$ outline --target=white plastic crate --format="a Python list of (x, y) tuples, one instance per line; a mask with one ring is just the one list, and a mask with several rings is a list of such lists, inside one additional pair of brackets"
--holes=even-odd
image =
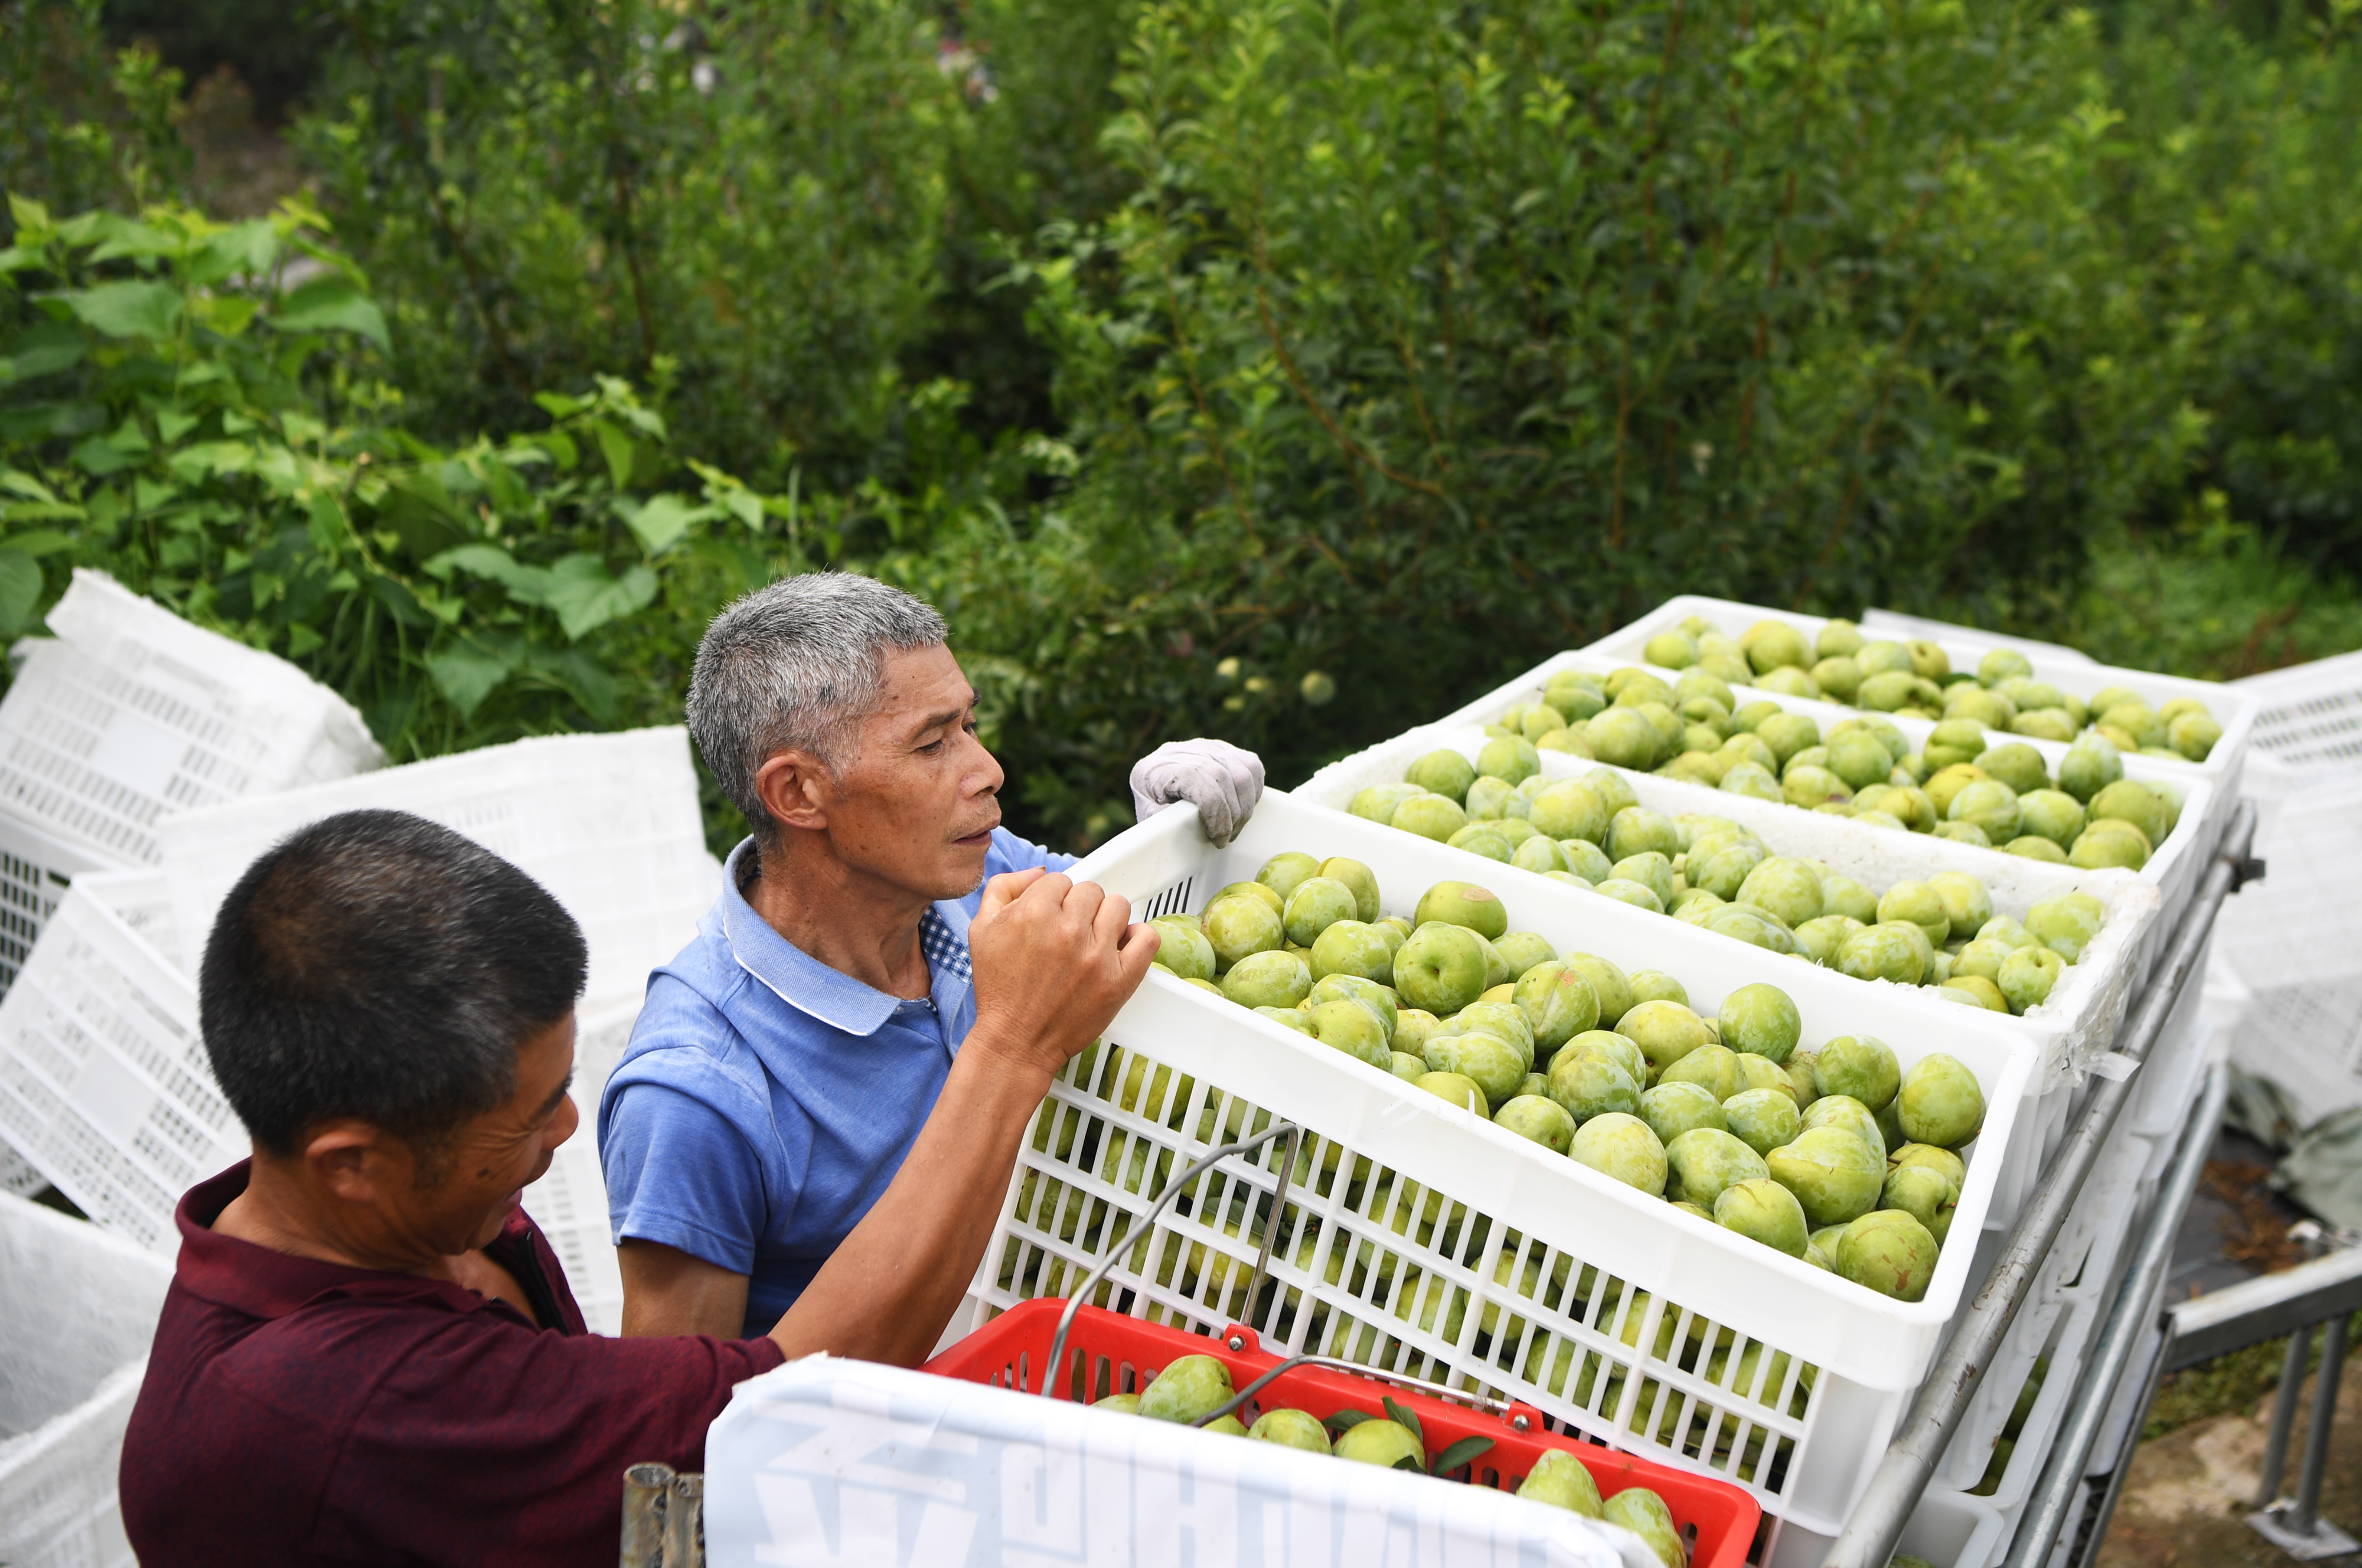
[[(2072, 891), (2090, 892), (2107, 907), (2106, 922), (2080, 961), (2064, 970), (2049, 999), (2022, 1017), (2009, 1020), (2045, 1053), (2043, 1090), (2080, 1079), (2082, 1062), (2109, 1046), (2122, 1021), (2134, 981), (2134, 961), (2161, 900), (2155, 888), (2136, 874), (2120, 870), (2087, 871), (1987, 850), (1928, 834), (1880, 830), (1855, 822), (1649, 774), (1619, 769), (1642, 806), (1669, 814), (1717, 814), (1757, 833), (1774, 854), (1812, 858), (1882, 894), (1893, 884), (1954, 870), (1978, 876), (1992, 897), (1995, 913), (2022, 917), (2035, 903)], [(1342, 812), (1365, 786), (1399, 782), (1417, 758), (1439, 749), (1453, 749), (1473, 761), (1485, 742), (1481, 730), (1454, 725), (1416, 730), (1330, 765), (1291, 791), (1293, 797)], [(1546, 878), (1461, 850), (1470, 877), (1519, 886)], [(1561, 752), (1540, 754), (1544, 776), (1581, 778), (1602, 765)], [(1957, 1007), (1917, 988), (1893, 988), (1931, 1008)]]
[(2084, 664), (2096, 663), (2088, 655), (2069, 646), (1872, 607), (1864, 611), (1858, 623), (1866, 638), (1899, 641), (1926, 640), (1981, 651), (1996, 647), (2011, 648), (2027, 655)]
[(2349, 653), (2248, 678), (2230, 684), (2256, 701), (2257, 708), (2250, 736), (2253, 748), (2304, 778), (2362, 778), (2362, 653)]
[[(2210, 861), (2228, 824), (2233, 796), (2223, 786), (2193, 773), (2190, 766), (2131, 755), (2123, 759), (2125, 778), (2169, 786), (2181, 797), (2182, 808), (2174, 832), (2156, 850), (2138, 876), (2158, 888), (2162, 904), (2145, 933), (2135, 964), (2136, 980), (2147, 976), (2186, 909), (2203, 867)], [(1550, 675), (1564, 668), (1603, 675), (1629, 662), (1584, 652), (1560, 654), (1429, 728), (1440, 729), (1490, 723), (1512, 704), (1539, 698)], [(1760, 693), (1750, 697), (1815, 719), (1825, 731), (1835, 722), (1855, 715), (1853, 710), (1776, 693)], [(2058, 743), (2014, 737), (2040, 753), (2054, 774), (2068, 747)], [(1895, 718), (1893, 722), (1916, 745), (1935, 727), (1926, 721)], [(1981, 856), (2018, 859), (1995, 849), (1976, 851)], [(1705, 793), (1719, 801), (1732, 798), (1716, 789)], [(1797, 808), (1783, 806), (1793, 817), (1810, 814)]]
[[(2000, 1561), (2010, 1542), (2010, 1524), (1986, 1499), (1933, 1487), (1924, 1494), (1895, 1546), (1895, 1553), (1915, 1555), (1940, 1568), (1987, 1568)], [(1761, 1559), (1762, 1568), (1821, 1568), (1836, 1535), (1817, 1533), (1791, 1523), (1776, 1525)]]
[[(2221, 726), (2224, 734), (2203, 764), (2156, 759), (2162, 767), (2214, 780), (2226, 792), (2235, 786), (2258, 703), (2253, 694), (2236, 686), (2115, 668), (2083, 659), (2059, 659), (2044, 653), (2027, 653), (2035, 677), (2082, 699), (2109, 687), (2120, 687), (2138, 693), (2155, 708), (2182, 697), (2202, 702)], [(1827, 623), (1824, 617), (1698, 596), (1682, 595), (1669, 600), (1647, 615), (1592, 645), (1584, 651), (1628, 664), (1645, 664), (1643, 650), (1650, 638), (1694, 615), (1714, 622), (1734, 639), (1760, 620), (1780, 621), (1797, 628), (1810, 642)], [(1929, 639), (1946, 649), (1955, 669), (1972, 669), (1990, 643), (1938, 636)], [(1823, 704), (1846, 713), (1856, 711), (1839, 704)]]
[(591, 1332), (612, 1336), (621, 1333), (623, 1290), (597, 1143), (597, 1110), (607, 1077), (619, 1062), (640, 1009), (637, 999), (593, 1012), (587, 1010), (579, 1014), (574, 1079), (570, 1092), (580, 1118), (576, 1133), (554, 1153), (551, 1168), (524, 1191), (520, 1204), (545, 1233), (566, 1273), (568, 1286)]
[(76, 876), (117, 867), (118, 861), (61, 838), (37, 824), (17, 819), (0, 808), (0, 995), (5, 995), (69, 884)]
[(14, 1568), (131, 1568), (134, 1559), (120, 1520), (116, 1485), (122, 1441), (172, 1269), (167, 1261), (79, 1221), (16, 1198), (0, 1196), (0, 1560)]
[(0, 1192), (13, 1197), (28, 1197), (42, 1190), (49, 1183), (30, 1161), (4, 1142), (0, 1142)]
[(160, 856), (152, 827), (161, 814), (344, 776), (378, 765), (383, 755), (350, 704), (281, 659), (196, 627), (94, 571), (82, 569), (47, 620), (57, 638), (19, 643), (16, 676), (0, 707), (0, 809), (120, 865), (152, 864)]
[(168, 1256), (178, 1250), (172, 1210), (185, 1189), (248, 1154), (248, 1139), (213, 1078), (199, 1032), (193, 985), (91, 891), (77, 886), (62, 900), (7, 997), (0, 999), (0, 1138), (6, 1138), (97, 1224)]
[(705, 1557), (714, 1563), (1004, 1564), (1023, 1568), (1068, 1563), (1400, 1564), (1411, 1568), (1482, 1563), (1496, 1568), (1657, 1568), (1639, 1540), (1612, 1527), (1495, 1489), (1352, 1463), (1275, 1444), (1251, 1444), (1156, 1421), (926, 1373), (815, 1354), (740, 1384), (706, 1439), (703, 1492)]
[(719, 865), (706, 850), (687, 732), (676, 726), (618, 733), (536, 738), (381, 770), (259, 800), (237, 801), (171, 816), (158, 825), (182, 953), (199, 955), (224, 897), (259, 855), (298, 828), (338, 812), (370, 808), (403, 810), (441, 823), (498, 853), (536, 878), (581, 924), (590, 945), (590, 978), (584, 1005), (591, 1009), (644, 996), (648, 972), (685, 946), (720, 890)]
[[(1092, 1228), (1146, 1212), (1149, 1199), (1097, 1176), (1098, 1163), (1168, 1175), (1211, 1146), (1195, 1134), (1282, 1115), (1316, 1135), (1286, 1209), (1295, 1231), (1271, 1261), (1280, 1288), (1259, 1305), (1240, 1300), (1257, 1239), (1225, 1230), (1268, 1202), (1279, 1154), (1230, 1159), (1204, 1182), (1192, 1215), (1169, 1212), (1113, 1274), (1134, 1312), (1210, 1330), (1250, 1310), (1268, 1346), (1341, 1342), (1410, 1373), (1523, 1397), (1591, 1436), (1748, 1485), (1772, 1513), (1833, 1529), (1855, 1501), (1959, 1302), (2034, 1063), (2023, 1038), (1987, 1013), (1950, 1005), (1934, 1013), (1893, 988), (1871, 987), (1557, 884), (1539, 881), (1507, 895), (1511, 923), (1553, 943), (1673, 975), (1709, 1017), (1731, 990), (1761, 980), (1796, 999), (1807, 1043), (1861, 1031), (1887, 1039), (1904, 1064), (1948, 1051), (1980, 1077), (1990, 1108), (1947, 1248), (1921, 1303), (1892, 1301), (1683, 1213), (1242, 1009), (1155, 971), (1106, 1032), (1109, 1048), (1053, 1088), (1060, 1121), (1100, 1134), (1024, 1150), (965, 1316), (970, 1326), (1021, 1297), (1061, 1294), (1116, 1236)], [(1129, 897), (1144, 915), (1196, 906), (1283, 849), (1355, 857), (1374, 868), (1389, 910), (1407, 910), (1429, 886), (1467, 871), (1461, 851), (1272, 794), (1227, 851), (1209, 844), (1192, 810), (1175, 807), (1105, 845), (1074, 872)], [(1432, 1206), (1445, 1233), (1422, 1237), (1387, 1225), (1389, 1195), (1405, 1220)], [(1529, 1265), (1552, 1283), (1540, 1304), (1495, 1281)], [(1076, 1222), (1061, 1222), (1060, 1183), (1087, 1201)], [(1485, 1311), (1507, 1325), (1500, 1343), (1479, 1345)], [(1348, 1245), (1378, 1265), (1359, 1275), (1341, 1270)], [(1808, 1397), (1794, 1381), (1805, 1363), (1821, 1369)], [(1449, 1202), (1490, 1219), (1463, 1226)], [(1765, 1366), (1784, 1385), (1754, 1386)]]

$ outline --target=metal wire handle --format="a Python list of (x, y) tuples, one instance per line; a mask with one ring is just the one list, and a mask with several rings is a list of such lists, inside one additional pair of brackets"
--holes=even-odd
[(1285, 1135), (1289, 1143), (1280, 1172), (1273, 1208), (1247, 1294), (1250, 1303), (1261, 1287), (1300, 1144), (1301, 1127), (1283, 1121), (1253, 1138), (1214, 1148), (1164, 1187), (1145, 1216), (1131, 1225), (1073, 1292), (1060, 1316), (1040, 1393), (1051, 1397), (1051, 1380), (1063, 1364), (1066, 1339), (1078, 1307), (1126, 1252), (1135, 1234), (1150, 1228), (1182, 1191), (1222, 1159), (1256, 1150)]

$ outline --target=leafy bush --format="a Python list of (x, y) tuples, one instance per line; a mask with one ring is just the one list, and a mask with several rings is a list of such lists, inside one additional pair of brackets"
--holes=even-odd
[[(292, 659), (357, 702), (394, 756), (416, 757), (550, 730), (678, 720), (678, 692), (704, 614), (724, 596), (808, 564), (774, 520), (792, 508), (706, 465), (673, 458), (665, 425), (624, 382), (603, 378), (588, 396), (541, 395), (545, 427), (527, 436), (437, 448), (385, 424), (393, 392), (379, 378), (388, 326), (345, 257), (321, 242), (318, 215), (291, 206), (275, 218), (224, 226), (183, 209), (154, 208), (134, 220), (99, 210), (59, 222), (38, 203), (15, 197), (16, 245), (0, 257), (0, 339), (8, 346), (0, 410), (0, 635), (26, 630), (78, 564), (98, 567), (199, 623)], [(298, 286), (282, 285), (297, 261), (315, 274)]]

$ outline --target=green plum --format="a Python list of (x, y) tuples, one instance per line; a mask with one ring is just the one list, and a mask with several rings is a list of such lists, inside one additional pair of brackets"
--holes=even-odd
[(1512, 932), (1494, 940), (1495, 949), (1507, 965), (1511, 980), (1517, 980), (1540, 965), (1554, 960), (1557, 953), (1547, 939), (1529, 932)]
[(1320, 1003), (1310, 1010), (1308, 1033), (1322, 1043), (1380, 1069), (1390, 1068), (1392, 1055), (1383, 1018), (1366, 1003), (1357, 999), (1338, 999)]
[(2106, 787), (2123, 778), (2121, 754), (2113, 743), (2098, 735), (2086, 735), (2070, 747), (2060, 765), (2058, 782), (2059, 790), (2087, 805)]
[(1331, 1446), (1322, 1421), (1300, 1409), (1284, 1408), (1266, 1410), (1246, 1432), (1248, 1438), (1327, 1455), (1331, 1452)]
[(1393, 812), (1391, 826), (1438, 842), (1447, 842), (1468, 825), (1468, 819), (1459, 803), (1440, 794), (1430, 793), (1417, 796), (1400, 804)]
[(1690, 1005), (1686, 988), (1675, 978), (1660, 971), (1651, 969), (1633, 972), (1629, 978), (1636, 1004), (1645, 1001), (1659, 1000), (1675, 1002), (1685, 1007)]
[(1620, 1064), (1600, 1053), (1579, 1053), (1572, 1049), (1562, 1051), (1551, 1062), (1548, 1077), (1550, 1096), (1579, 1123), (1612, 1111), (1636, 1115), (1641, 1108), (1638, 1084)]
[(1562, 1154), (1567, 1153), (1578, 1128), (1573, 1114), (1551, 1099), (1521, 1094), (1509, 1099), (1493, 1118), (1496, 1125)]
[(1831, 875), (1821, 878), (1821, 896), (1823, 915), (1836, 914), (1848, 916), (1864, 924), (1872, 923), (1877, 920), (1878, 900), (1866, 887), (1851, 878)]
[(1798, 950), (1821, 966), (1833, 966), (1838, 949), (1846, 938), (1855, 932), (1866, 929), (1863, 921), (1843, 914), (1830, 914), (1808, 922), (1795, 930), (1794, 936)]
[(1666, 1196), (1671, 1200), (1694, 1202), (1709, 1210), (1724, 1190), (1742, 1181), (1769, 1177), (1764, 1157), (1729, 1132), (1703, 1126), (1683, 1133), (1663, 1144), (1668, 1171)]
[(1395, 947), (1377, 928), (1356, 920), (1341, 920), (1323, 929), (1309, 945), (1308, 966), (1317, 982), (1331, 976), (1353, 976), (1385, 986), (1392, 980)]
[(1913, 1303), (1924, 1297), (1940, 1250), (1934, 1235), (1915, 1216), (1898, 1209), (1881, 1209), (1863, 1214), (1848, 1224), (1834, 1260), (1839, 1275), (1890, 1297)]
[(1822, 874), (1814, 865), (1799, 859), (1775, 856), (1760, 863), (1744, 880), (1735, 901), (1760, 907), (1778, 918), (1791, 930), (1822, 914)]
[(1482, 887), (1460, 881), (1443, 881), (1431, 886), (1419, 900), (1412, 918), (1415, 930), (1435, 922), (1463, 927), (1492, 940), (1507, 933), (1507, 911), (1497, 897)]
[(1643, 1486), (1631, 1485), (1606, 1499), (1601, 1516), (1605, 1522), (1620, 1526), (1640, 1539), (1665, 1568), (1688, 1568), (1688, 1554), (1669, 1507), (1658, 1494)]
[(1659, 1083), (1693, 1083), (1706, 1090), (1718, 1103), (1738, 1093), (1739, 1087), (1736, 1053), (1718, 1043), (1710, 1043), (1689, 1053), (1662, 1068), (1658, 1076)]
[(1516, 1494), (1518, 1497), (1562, 1508), (1593, 1519), (1603, 1517), (1603, 1503), (1595, 1480), (1575, 1454), (1562, 1449), (1545, 1450), (1530, 1473), (1520, 1482)]
[(1883, 1161), (1890, 1144), (1874, 1112), (1852, 1096), (1824, 1094), (1800, 1115), (1800, 1132), (1825, 1127), (1837, 1127), (1859, 1137)]
[(1439, 922), (1419, 926), (1395, 955), (1392, 981), (1399, 997), (1415, 1008), (1441, 1016), (1451, 1015), (1476, 999), (1489, 985), (1488, 947), (1476, 933), (1462, 926)]
[(1638, 1115), (1661, 1144), (1668, 1144), (1686, 1132), (1703, 1129), (1727, 1131), (1727, 1116), (1710, 1091), (1695, 1084), (1677, 1082), (1654, 1086), (1640, 1095)]
[(1212, 979), (1219, 961), (1214, 948), (1195, 922), (1181, 916), (1165, 916), (1150, 922), (1160, 933), (1160, 944), (1153, 962), (1182, 979)]
[(1436, 1073), (1459, 1075), (1474, 1083), (1482, 1090), (1488, 1104), (1502, 1103), (1514, 1097), (1525, 1076), (1528, 1065), (1515, 1044), (1493, 1033), (1473, 1030), (1464, 1032), (1429, 1036), (1421, 1053), (1429, 1068)]
[(1675, 1002), (1657, 1000), (1636, 1004), (1618, 1020), (1614, 1030), (1636, 1043), (1649, 1062), (1652, 1076), (1661, 1075), (1667, 1066), (1710, 1043), (1712, 1036), (1703, 1019), (1692, 1010)]
[(1189, 1424), (1229, 1401), (1234, 1391), (1228, 1367), (1211, 1355), (1184, 1355), (1168, 1364), (1141, 1393), (1136, 1413), (1150, 1419)]
[(1429, 1070), (1415, 1080), (1412, 1087), (1471, 1111), (1480, 1118), (1489, 1118), (1489, 1104), (1482, 1088), (1473, 1080), (1460, 1074)]
[(1567, 967), (1582, 975), (1590, 984), (1598, 1002), (1597, 1028), (1613, 1030), (1624, 1015), (1636, 1005), (1626, 972), (1612, 962), (1597, 955), (1571, 949), (1562, 955)]
[(1903, 1080), (1903, 1072), (1893, 1050), (1874, 1035), (1847, 1035), (1829, 1040), (1816, 1055), (1814, 1072), (1816, 1095), (1848, 1097), (1873, 1112), (1893, 1100)]
[(1746, 1178), (1725, 1187), (1713, 1204), (1713, 1217), (1718, 1224), (1791, 1256), (1804, 1257), (1809, 1243), (1805, 1216), (1794, 1195), (1767, 1176)]
[(1794, 1140), (1802, 1130), (1801, 1115), (1792, 1093), (1783, 1088), (1762, 1088), (1746, 1089), (1726, 1100), (1722, 1106), (1727, 1130), (1761, 1155)]
[(1602, 797), (1584, 780), (1567, 779), (1555, 782), (1529, 802), (1526, 819), (1540, 832), (1556, 840), (1578, 839), (1595, 844), (1606, 836), (1611, 816)]
[(1838, 947), (1834, 968), (1859, 979), (1884, 979), (1905, 985), (1919, 985), (1926, 966), (1922, 949), (1927, 941), (1923, 931), (1914, 923), (1879, 923), (1849, 934)]
[(1403, 1425), (1389, 1419), (1369, 1419), (1351, 1427), (1336, 1439), (1332, 1451), (1336, 1457), (1391, 1470), (1406, 1460), (1411, 1461), (1424, 1473), (1426, 1453), (1418, 1437)]
[(1253, 880), (1272, 889), (1284, 903), (1295, 889), (1307, 879), (1319, 874), (1319, 862), (1314, 856), (1291, 851), (1274, 856), (1258, 869)]
[(1308, 949), (1327, 928), (1345, 920), (1358, 922), (1358, 900), (1353, 890), (1341, 882), (1315, 874), (1299, 880), (1286, 898), (1284, 923), (1288, 941)]
[(1220, 983), (1226, 997), (1246, 1007), (1294, 1008), (1303, 1001), (1314, 984), (1305, 960), (1286, 951), (1265, 951), (1249, 955), (1229, 968)]
[(1904, 1075), (1896, 1105), (1903, 1129), (1912, 1142), (1955, 1148), (1975, 1137), (1984, 1117), (1986, 1103), (1981, 1086), (1967, 1066), (1947, 1054), (1936, 1053), (1921, 1059)]
[(2029, 947), (2011, 951), (1992, 978), (2013, 1013), (2021, 1015), (2043, 1004), (2055, 988), (2066, 964), (2057, 952), (2046, 947)]
[(1628, 1186), (1654, 1196), (1662, 1196), (1668, 1172), (1663, 1146), (1646, 1122), (1630, 1114), (1608, 1112), (1585, 1121), (1578, 1129), (1569, 1151), (1571, 1158)]
[(1975, 758), (1976, 765), (1984, 770), (1992, 779), (2005, 784), (2018, 796), (2047, 789), (2050, 780), (2043, 756), (2032, 746), (2017, 741), (1990, 748)]
[(1583, 973), (1555, 960), (1534, 965), (1517, 980), (1512, 1000), (1525, 1014), (1532, 1032), (1537, 1059), (1545, 1059), (1573, 1037), (1595, 1027), (1599, 1014), (1598, 996)]
[(2029, 911), (2025, 922), (2028, 933), (2070, 964), (2079, 961), (2086, 946), (2097, 936), (2105, 920), (2105, 907), (2098, 898), (2081, 891), (2071, 891), (2035, 904)]
[(1882, 1187), (1886, 1166), (1882, 1156), (1856, 1134), (1841, 1127), (1828, 1126), (1803, 1130), (1795, 1140), (1765, 1156), (1770, 1176), (1795, 1195), (1809, 1221), (1816, 1226), (1846, 1223), (1872, 1209)]
[(1934, 874), (1924, 883), (1937, 895), (1948, 918), (1948, 929), (1941, 938), (1931, 932), (1931, 941), (1966, 941), (1992, 918), (1993, 910), (1989, 891), (1981, 880), (1966, 872), (1949, 871)]
[(1348, 808), (1351, 814), (1385, 825), (1391, 825), (1396, 810), (1405, 802), (1425, 792), (1419, 786), (1406, 782), (1397, 784), (1381, 784), (1363, 788), (1353, 796)]
[(1665, 856), (1655, 851), (1648, 851), (1626, 857), (1615, 863), (1608, 881), (1622, 880), (1632, 882), (1648, 889), (1661, 908), (1671, 901), (1673, 896), (1673, 879), (1672, 864)]
[(1405, 781), (1446, 797), (1457, 803), (1463, 801), (1477, 774), (1477, 768), (1457, 751), (1437, 750), (1421, 756), (1406, 771)]
[(1203, 933), (1213, 951), (1219, 969), (1226, 969), (1254, 955), (1283, 950), (1286, 940), (1285, 926), (1278, 912), (1258, 900), (1240, 895), (1218, 898), (1202, 916)]
[(1593, 1030), (1582, 1032), (1568, 1042), (1559, 1054), (1562, 1057), (1571, 1053), (1603, 1055), (1624, 1069), (1636, 1086), (1646, 1085), (1650, 1076), (1646, 1057), (1629, 1038), (1606, 1030)]

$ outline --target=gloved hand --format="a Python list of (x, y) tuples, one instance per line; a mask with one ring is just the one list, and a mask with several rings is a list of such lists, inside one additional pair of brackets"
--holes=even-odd
[(1206, 830), (1216, 845), (1226, 845), (1249, 819), (1264, 788), (1265, 771), (1257, 755), (1218, 739), (1201, 738), (1164, 744), (1134, 765), (1130, 779), (1137, 817), (1143, 821), (1169, 804), (1186, 801), (1198, 806)]

